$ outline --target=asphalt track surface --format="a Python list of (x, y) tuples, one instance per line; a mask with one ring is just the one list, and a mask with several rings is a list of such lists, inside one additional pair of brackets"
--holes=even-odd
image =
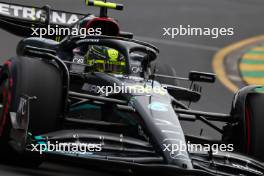
[[(125, 12), (117, 12), (111, 11), (110, 15), (118, 19), (121, 25), (121, 29), (125, 31), (130, 31), (134, 33), (137, 39), (148, 41), (156, 45), (161, 51), (159, 58), (160, 62), (169, 64), (176, 69), (178, 76), (187, 76), (189, 70), (194, 70), (212, 72), (212, 58), (217, 50), (231, 43), (253, 36), (262, 34), (264, 31), (264, 25), (263, 21), (264, 13), (264, 1), (260, 0), (143, 0), (135, 0), (131, 1), (117, 1), (125, 4)], [(33, 170), (18, 168), (10, 166), (0, 166), (0, 176), (33, 176), (37, 175), (46, 176), (98, 175), (108, 175), (105, 173), (97, 172), (87, 169), (74, 166), (66, 166), (63, 164), (45, 163), (37, 170)], [(191, 106), (195, 109), (229, 113), (233, 94), (223, 85), (218, 81), (213, 85), (203, 84), (203, 96), (201, 101), (197, 104)], [(234, 36), (225, 37), (221, 37), (214, 39), (207, 37), (187, 36), (177, 37), (173, 39), (162, 36), (163, 32), (163, 27), (176, 27), (181, 24), (184, 25), (190, 25), (196, 27), (233, 27), (235, 32)], [(40, 1), (26, 0), (13, 0), (12, 2), (30, 5), (42, 6), (49, 3), (53, 8), (83, 13), (88, 12), (93, 13), (98, 11), (85, 7), (82, 0), (44, 0)], [(0, 57), (2, 61), (15, 55), (15, 50), (17, 42), (21, 39), (4, 31), (0, 31)], [(203, 136), (215, 138), (220, 137), (217, 133), (200, 123), (192, 124), (188, 123), (184, 123), (185, 132), (199, 134), (202, 127), (204, 129)]]

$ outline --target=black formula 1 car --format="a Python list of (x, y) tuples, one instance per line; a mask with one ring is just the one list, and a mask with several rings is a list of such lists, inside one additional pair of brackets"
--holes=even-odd
[[(144, 172), (167, 175), (264, 175), (264, 154), (262, 149), (264, 145), (261, 141), (264, 134), (262, 129), (263, 121), (264, 88), (260, 86), (249, 86), (242, 89), (235, 94), (230, 114), (224, 114), (192, 110), (188, 106), (188, 102), (197, 102), (201, 96), (201, 88), (196, 82), (206, 82), (211, 83), (215, 81), (215, 74), (191, 71), (188, 78), (181, 78), (174, 75), (164, 75), (159, 73), (161, 66), (152, 65), (159, 52), (157, 48), (147, 43), (122, 37), (103, 36), (88, 36), (84, 38), (77, 36), (66, 36), (62, 41), (58, 42), (51, 39), (29, 38), (24, 39), (18, 44), (16, 56), (6, 61), (1, 68), (0, 79), (1, 110), (0, 123), (0, 161), (25, 166), (37, 166), (44, 160), (55, 159), (78, 162), (108, 168), (126, 170), (133, 173)], [(211, 140), (195, 136), (184, 134), (180, 121), (195, 121), (200, 120), (222, 134), (222, 140)], [(186, 88), (174, 84), (174, 80), (182, 80), (190, 82), (190, 87)], [(216, 127), (211, 121), (217, 121), (225, 123), (223, 128)]]

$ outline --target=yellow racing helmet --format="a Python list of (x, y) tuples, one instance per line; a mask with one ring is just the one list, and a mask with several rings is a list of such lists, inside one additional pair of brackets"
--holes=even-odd
[(94, 71), (103, 72), (105, 72), (117, 74), (124, 74), (126, 65), (125, 59), (124, 57), (118, 50), (104, 46), (100, 46), (94, 45), (96, 46), (90, 46), (85, 57), (85, 63), (89, 66), (94, 68)]

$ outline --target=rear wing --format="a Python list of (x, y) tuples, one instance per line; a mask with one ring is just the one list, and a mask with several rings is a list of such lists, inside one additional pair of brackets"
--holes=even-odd
[(90, 15), (63, 11), (51, 9), (48, 5), (41, 8), (40, 7), (28, 6), (18, 4), (10, 3), (0, 2), (0, 28), (17, 35), (25, 37), (30, 36), (31, 32), (32, 32), (31, 27), (43, 27), (48, 24), (60, 27), (69, 27), (71, 26), (82, 18)]

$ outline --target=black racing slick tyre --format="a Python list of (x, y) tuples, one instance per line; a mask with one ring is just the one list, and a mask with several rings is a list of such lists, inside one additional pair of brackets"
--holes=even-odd
[(46, 132), (53, 131), (58, 128), (58, 121), (62, 108), (63, 97), (62, 90), (63, 90), (61, 73), (58, 68), (49, 63), (37, 58), (17, 57), (5, 62), (0, 74), (0, 86), (1, 90), (0, 94), (2, 109), (0, 117), (0, 158), (8, 158), (17, 164), (25, 166), (34, 166), (40, 164), (39, 160), (33, 160), (16, 153), (10, 145), (10, 133), (13, 127), (11, 123), (10, 112), (18, 112), (20, 101), (22, 96), (32, 97), (36, 97), (36, 99), (29, 102), (29, 121), (28, 132), (34, 135), (42, 134)]
[(239, 151), (254, 157), (260, 160), (264, 161), (264, 141), (263, 143), (264, 135), (264, 127), (263, 129), (264, 123), (264, 87), (258, 86), (248, 86), (243, 88), (236, 93), (235, 96), (232, 107), (231, 115), (237, 120), (237, 122), (231, 135), (232, 141), (235, 145), (238, 150)]
[[(158, 74), (170, 76), (177, 76), (175, 69), (171, 66), (167, 64), (165, 64), (157, 63), (157, 64), (153, 66), (152, 70), (156, 70), (156, 74)], [(160, 77), (156, 77), (156, 80), (162, 84), (165, 84), (177, 86), (178, 85), (178, 81), (176, 79), (164, 78)]]

